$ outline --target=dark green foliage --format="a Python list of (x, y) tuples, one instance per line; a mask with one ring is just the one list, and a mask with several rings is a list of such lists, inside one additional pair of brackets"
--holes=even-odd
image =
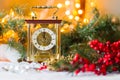
[[(85, 54), (89, 54), (93, 53), (91, 47), (90, 49), (87, 43), (91, 40), (96, 39), (98, 39), (100, 41), (104, 42), (109, 41), (114, 42), (112, 41), (116, 41), (120, 39), (120, 33), (119, 35), (120, 30), (119, 32), (117, 28), (119, 25), (120, 24), (116, 24), (111, 21), (112, 20), (112, 16), (104, 15), (100, 16), (99, 11), (95, 8), (93, 11), (94, 17), (93, 15), (93, 19), (88, 23), (90, 24), (85, 25), (87, 24), (80, 25), (78, 22), (78, 26), (77, 24), (75, 31), (68, 33), (62, 34), (62, 47), (61, 45), (62, 49), (62, 54), (65, 55), (70, 55), (68, 54), (78, 52), (85, 56), (90, 58), (91, 56), (92, 55), (87, 55)], [(80, 47), (81, 45), (82, 43), (82, 47)], [(80, 27), (81, 25), (82, 27), (82, 28)]]

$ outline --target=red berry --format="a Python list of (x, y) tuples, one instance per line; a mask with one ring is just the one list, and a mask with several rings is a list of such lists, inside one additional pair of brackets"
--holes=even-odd
[(115, 60), (116, 64), (117, 63), (120, 61), (119, 58), (116, 57)]
[(98, 63), (101, 63), (103, 60), (103, 58), (99, 58)]
[(44, 65), (43, 68), (46, 69), (47, 67), (48, 66)]
[(94, 47), (95, 50), (98, 50), (98, 47)]
[(88, 68), (90, 66), (88, 64), (84, 64), (84, 68)]
[(76, 70), (75, 71), (76, 76), (80, 71), (82, 69), (78, 69)]
[(97, 70), (96, 69), (94, 73), (97, 75), (100, 75), (101, 73), (101, 72)]
[(83, 62), (87, 64), (89, 64), (90, 63), (88, 59), (84, 58), (83, 57)]
[(78, 62), (79, 58), (80, 60), (80, 55), (77, 53), (76, 53), (73, 59), (73, 61)]
[(96, 69), (96, 65), (94, 64), (90, 64), (89, 66), (89, 70), (92, 71), (94, 71)]
[(90, 47), (93, 48), (95, 46), (91, 44)]
[(117, 71), (119, 69), (117, 67), (113, 67), (112, 70), (113, 71)]
[(85, 72), (85, 68), (83, 66), (81, 69), (82, 72)]
[(120, 57), (120, 51), (118, 54), (117, 52), (117, 57)]

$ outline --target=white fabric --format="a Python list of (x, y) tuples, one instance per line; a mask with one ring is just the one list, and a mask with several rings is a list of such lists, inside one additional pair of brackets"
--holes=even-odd
[(30, 66), (37, 65), (38, 67), (38, 64), (34, 64), (33, 62), (33, 64), (25, 63), (10, 63), (0, 62), (0, 80), (120, 80), (120, 74), (116, 73), (108, 74), (105, 76), (99, 76), (95, 75), (92, 73), (87, 73), (89, 72), (83, 73), (81, 72), (80, 74), (76, 76), (74, 74), (72, 77), (72, 73), (64, 72), (56, 72), (47, 70), (37, 71), (33, 69), (29, 69), (29, 70), (23, 72), (19, 72), (18, 70), (18, 72), (8, 71), (3, 70), (2, 68), (7, 65), (20, 65), (18, 66), (26, 65)]
[(0, 58), (6, 58), (12, 62), (17, 62), (17, 61), (20, 57), (20, 55), (18, 51), (13, 48), (12, 49), (9, 45), (5, 44), (1, 44), (0, 47)]

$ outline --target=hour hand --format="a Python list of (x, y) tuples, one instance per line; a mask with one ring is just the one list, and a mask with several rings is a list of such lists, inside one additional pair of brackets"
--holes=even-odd
[(46, 36), (45, 38), (46, 33), (44, 31), (43, 33), (43, 37), (46, 41)]

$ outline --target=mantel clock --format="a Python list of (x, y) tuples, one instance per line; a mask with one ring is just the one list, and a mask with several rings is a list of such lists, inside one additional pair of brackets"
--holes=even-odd
[(28, 26), (27, 27), (28, 31), (27, 29), (27, 47), (28, 45), (27, 50), (27, 61), (33, 61), (37, 62), (41, 61), (40, 62), (50, 58), (51, 56), (55, 56), (59, 58), (61, 49), (60, 46), (61, 46), (60, 43), (61, 45), (60, 34), (60, 26), (61, 20), (56, 20), (52, 19), (50, 20), (25, 20)]

